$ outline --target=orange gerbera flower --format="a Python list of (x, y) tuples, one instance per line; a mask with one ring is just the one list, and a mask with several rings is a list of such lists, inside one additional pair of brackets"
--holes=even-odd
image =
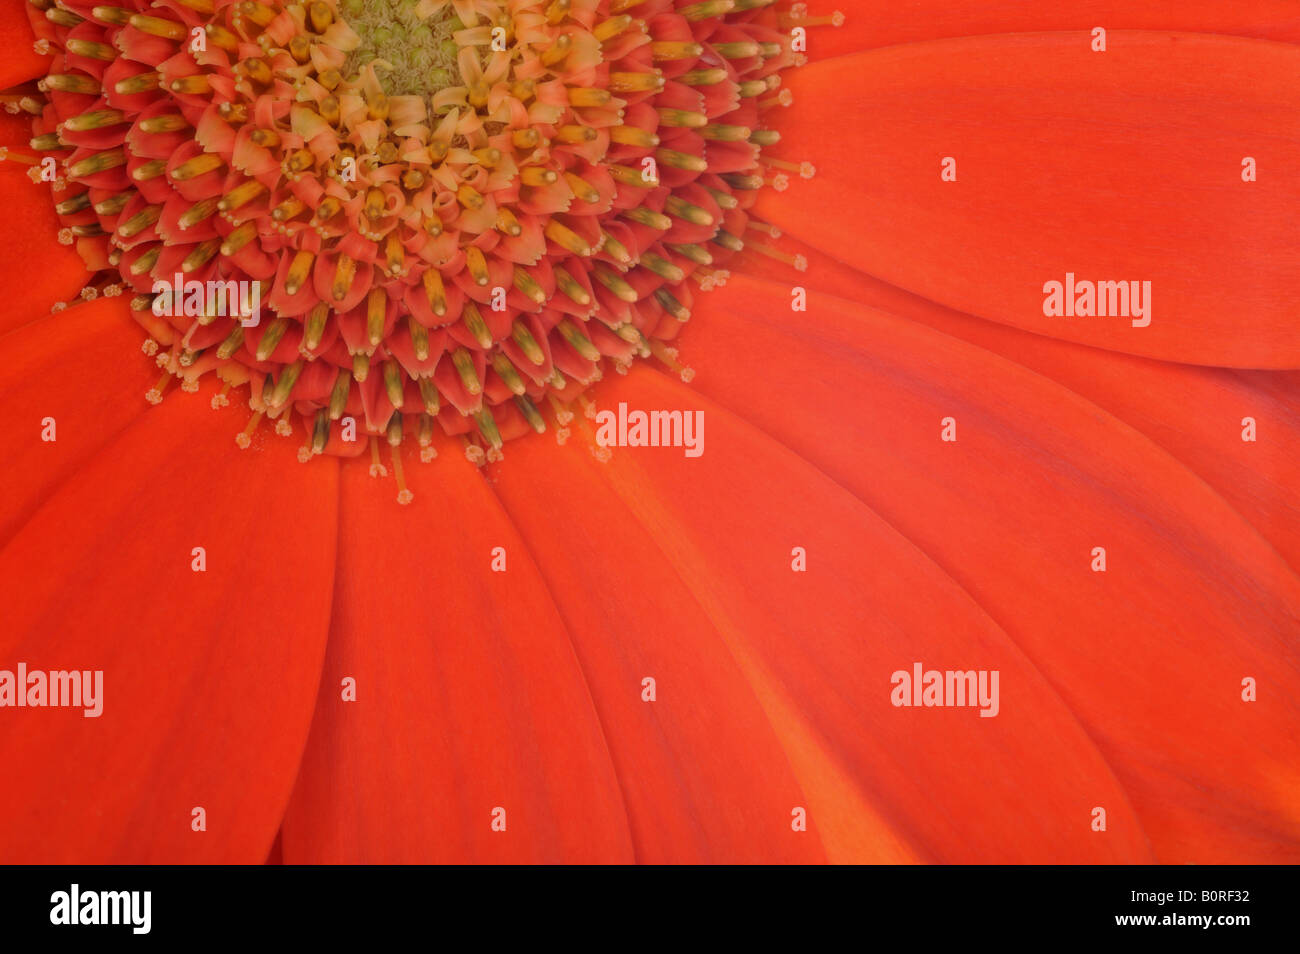
[(0, 317), (0, 426), (9, 455), (0, 536), (7, 613), (0, 639), (0, 861), (529, 861), (1300, 861), (1299, 627), (1300, 325), (1294, 316), (1300, 159), (1300, 18), (1288, 2), (1144, 4), (849, 3), (840, 12), (782, 0), (161, 0), (100, 7), (85, 0), (4, 0), (3, 98), (5, 315)]

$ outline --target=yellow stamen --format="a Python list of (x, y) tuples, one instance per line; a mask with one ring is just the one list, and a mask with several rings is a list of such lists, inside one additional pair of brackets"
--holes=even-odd
[(207, 198), (196, 203), (178, 217), (178, 223), (181, 229), (191, 228), (209, 218), (217, 212), (218, 200), (214, 198)]
[(65, 42), (65, 46), (68, 52), (75, 55), (106, 62), (110, 62), (116, 59), (118, 55), (117, 51), (107, 44), (76, 38), (68, 38)]
[(144, 33), (166, 39), (177, 40), (185, 38), (189, 32), (183, 24), (167, 19), (141, 14), (135, 14), (129, 17), (129, 23), (138, 30)]
[(489, 409), (485, 406), (472, 415), (481, 435), (495, 449), (499, 450), (503, 443), (495, 421)]
[(459, 376), (462, 384), (467, 393), (471, 395), (481, 394), (482, 386), (478, 378), (473, 359), (468, 349), (459, 346), (451, 354), (453, 365)]
[(545, 421), (535, 404), (526, 394), (517, 394), (514, 399), (516, 405), (535, 432), (539, 434), (544, 433), (546, 429)]
[(419, 323), (414, 315), (408, 315), (408, 328), (412, 341), (413, 349), (418, 360), (423, 361), (427, 360), (429, 356), (429, 338), (428, 329)]
[(520, 170), (520, 180), (525, 185), (535, 187), (549, 185), (557, 181), (558, 177), (554, 171), (540, 166), (526, 166)]
[(715, 85), (724, 81), (727, 77), (727, 71), (718, 67), (688, 71), (677, 78), (677, 81), (689, 86), (706, 86)]
[(218, 208), (222, 211), (234, 211), (268, 191), (266, 186), (254, 179), (248, 179), (230, 191), (218, 201)]
[(160, 74), (156, 72), (146, 72), (118, 81), (113, 88), (119, 95), (133, 95), (157, 89), (160, 84)]
[(118, 223), (117, 234), (123, 238), (131, 238), (149, 228), (157, 222), (163, 209), (162, 205), (151, 205), (143, 208), (134, 214), (124, 222)]
[(597, 203), (600, 199), (600, 193), (595, 187), (579, 176), (571, 172), (564, 172), (565, 180), (578, 198), (587, 203)]
[(170, 85), (171, 91), (182, 95), (203, 95), (212, 91), (207, 75), (197, 74), (176, 79)]
[(45, 77), (45, 82), (49, 89), (64, 92), (92, 95), (98, 95), (102, 88), (99, 82), (89, 76), (81, 74), (52, 74)]
[(594, 107), (599, 107), (607, 105), (611, 102), (611, 94), (607, 89), (593, 88), (568, 88), (568, 103), (575, 108)]
[(556, 266), (553, 271), (559, 290), (576, 303), (583, 306), (590, 304), (591, 300), (590, 296), (579, 282), (575, 279), (562, 267)]
[(492, 356), (491, 362), (493, 368), (513, 394), (518, 395), (524, 394), (526, 390), (525, 384), (507, 355), (497, 350)]
[(315, 259), (314, 253), (306, 249), (300, 249), (296, 254), (286, 274), (285, 283), (285, 291), (290, 295), (294, 295), (300, 290), (307, 279)]
[(423, 273), (422, 280), (430, 308), (436, 315), (441, 316), (445, 315), (447, 308), (443, 280), (440, 272), (435, 268), (430, 267)]
[(338, 372), (332, 389), (328, 407), (329, 416), (331, 420), (337, 420), (341, 418), (346, 408), (351, 387), (352, 374), (346, 369), (340, 368)]
[(228, 256), (234, 255), (257, 237), (257, 226), (254, 222), (250, 221), (241, 224), (229, 233), (221, 245), (221, 254)]
[(147, 133), (159, 133), (176, 132), (189, 128), (190, 124), (184, 117), (177, 113), (165, 114), (139, 121), (138, 128)]
[(125, 114), (119, 109), (103, 109), (89, 112), (65, 120), (64, 125), (67, 129), (75, 132), (101, 129), (124, 122)]
[(388, 299), (387, 295), (381, 287), (372, 287), (367, 296), (367, 337), (370, 344), (375, 347), (383, 340), (387, 315)]
[(244, 328), (239, 322), (235, 322), (232, 330), (218, 347), (216, 355), (223, 360), (228, 360), (242, 347), (244, 338)]
[(329, 314), (329, 306), (323, 302), (318, 302), (308, 314), (304, 327), (304, 333), (300, 348), (303, 353), (310, 355), (320, 344)]
[[(594, 128), (573, 124), (560, 126), (556, 134), (556, 139), (562, 143), (575, 144), (593, 141), (597, 138), (598, 134)], [(621, 128), (616, 126), (610, 130), (612, 140), (616, 131)]]
[(557, 220), (551, 219), (547, 224), (544, 230), (544, 234), (563, 248), (577, 255), (585, 257), (592, 255), (592, 250), (583, 239), (570, 229)]
[(182, 163), (172, 170), (171, 179), (178, 181), (188, 181), (221, 168), (223, 163), (221, 158), (215, 154), (203, 153), (192, 158)]
[(545, 356), (540, 346), (525, 323), (517, 318), (513, 325), (511, 334), (512, 338), (532, 363), (537, 366), (545, 364)]
[(395, 408), (400, 409), (404, 403), (404, 377), (400, 366), (396, 360), (390, 359), (383, 364), (383, 375), (386, 395)]
[(180, 271), (187, 273), (197, 270), (218, 254), (221, 244), (220, 239), (214, 238), (198, 244), (182, 262)]
[(294, 386), (299, 377), (304, 366), (304, 361), (300, 359), (284, 367), (271, 393), (268, 403), (275, 408), (285, 405)]
[(705, 226), (714, 225), (714, 217), (706, 210), (674, 195), (670, 195), (665, 202), (664, 208), (668, 214), (687, 221), (697, 225)]
[(557, 324), (556, 329), (567, 342), (574, 347), (583, 358), (593, 362), (600, 360), (600, 354), (590, 340), (571, 318), (566, 317)]
[(672, 223), (668, 216), (653, 211), (643, 207), (638, 207), (623, 211), (623, 217), (638, 224), (644, 225), (660, 231), (667, 231), (672, 227)]
[(431, 378), (421, 377), (417, 382), (427, 415), (436, 415), (440, 408), (439, 396), (435, 385)]
[(666, 61), (698, 58), (703, 52), (703, 48), (699, 43), (691, 42), (661, 41), (663, 42), (651, 42), (650, 47), (652, 56), (655, 61)]
[(511, 236), (519, 236), (522, 232), (522, 227), (514, 213), (507, 207), (501, 206), (498, 210), (495, 226), (499, 231)]
[(537, 304), (544, 304), (546, 300), (546, 294), (542, 288), (522, 266), (516, 265), (513, 273), (514, 287)]
[(706, 126), (709, 118), (703, 113), (671, 108), (659, 108), (657, 111), (660, 118), (660, 125), (668, 127), (691, 128), (700, 128)]
[(465, 249), (467, 271), (476, 284), (482, 286), (487, 285), (490, 279), (485, 256), (481, 248), (471, 245)]
[(337, 260), (334, 278), (331, 290), (334, 300), (341, 301), (347, 296), (355, 277), (356, 263), (344, 253), (340, 253)]
[(385, 240), (385, 258), (389, 273), (395, 276), (401, 274), (404, 269), (404, 259), (405, 251), (397, 231), (389, 232)]
[(593, 271), (593, 275), (600, 283), (621, 300), (630, 303), (635, 303), (638, 299), (637, 291), (620, 276), (605, 267), (597, 266)]
[(80, 178), (93, 175), (126, 164), (126, 158), (124, 150), (120, 147), (94, 154), (68, 167), (68, 175), (72, 178)]
[(620, 125), (609, 129), (611, 141), (620, 144), (633, 146), (641, 148), (653, 148), (659, 145), (660, 140), (658, 136), (652, 132), (630, 125)]

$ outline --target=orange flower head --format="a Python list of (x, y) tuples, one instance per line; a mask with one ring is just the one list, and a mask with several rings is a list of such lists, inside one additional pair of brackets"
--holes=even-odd
[[(686, 375), (667, 344), (690, 315), (689, 276), (706, 288), (718, 280), (717, 265), (742, 248), (747, 206), (764, 182), (783, 188), (785, 173), (769, 179), (759, 151), (779, 138), (762, 126), (764, 109), (784, 102), (778, 70), (796, 60), (788, 36), (768, 0), (710, 0), (676, 7), (668, 0), (313, 0), (307, 3), (204, 0), (129, 0), (125, 8), (82, 1), (48, 9), (51, 72), (39, 85), (49, 99), (35, 125), (35, 147), (56, 158), (66, 183), (57, 211), (90, 270), (120, 273), (159, 365), (192, 391), (209, 371), (233, 387), (248, 383), (250, 407), (288, 432), (290, 415), (301, 415), (310, 438), (301, 456), (323, 452), (347, 414), (395, 446), (412, 433), (429, 453), (435, 419), (448, 434), (477, 433), (471, 451), (490, 458), (509, 437), (546, 427), (538, 405), (562, 395), (566, 403), (600, 377), (607, 359), (619, 370), (652, 353)], [(166, 378), (147, 396), (160, 401)]]

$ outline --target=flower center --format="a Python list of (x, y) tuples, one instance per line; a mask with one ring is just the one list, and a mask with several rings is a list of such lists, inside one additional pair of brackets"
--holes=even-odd
[(355, 75), (360, 68), (373, 62), (380, 64), (377, 69), (381, 84), (388, 95), (413, 95), (427, 97), (453, 84), (457, 71), (457, 58), (460, 48), (453, 35), (466, 27), (449, 5), (428, 13), (416, 0), (344, 0), (340, 8), (341, 15), (358, 36), (361, 42), (350, 55), (344, 69), (345, 75)]
[[(778, 74), (802, 56), (791, 49), (791, 26), (816, 24), (801, 3), (779, 14), (769, 0), (458, 0), (119, 0), (124, 5), (66, 8), (35, 0), (40, 48), (56, 53), (34, 124), (33, 148), (56, 160), (61, 239), (75, 244), (96, 276), (88, 290), (133, 289), (132, 312), (163, 375), (146, 396), (156, 403), (174, 380), (192, 392), (209, 373), (224, 382), (215, 406), (234, 388), (246, 388), (252, 419), (236, 441), (247, 447), (264, 420), (282, 434), (303, 434), (302, 460), (346, 442), (369, 440), (376, 474), (380, 442), (389, 444), (403, 503), (400, 445), (413, 439), (430, 460), (435, 428), (460, 441), (476, 463), (499, 457), (505, 439), (554, 427), (561, 444), (586, 418), (569, 410), (605, 372), (651, 356), (689, 379), (671, 342), (690, 315), (694, 293), (725, 281), (727, 260), (745, 247), (780, 256), (751, 237), (750, 207), (762, 186), (785, 187), (789, 171), (811, 176), (811, 167), (762, 155), (779, 137), (766, 118), (791, 100)], [(46, 163), (26, 156), (38, 178)]]

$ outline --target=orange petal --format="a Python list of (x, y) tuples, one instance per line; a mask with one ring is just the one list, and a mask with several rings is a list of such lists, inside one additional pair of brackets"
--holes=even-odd
[[(1114, 768), (1162, 862), (1277, 861), (1300, 859), (1300, 754), (1292, 727), (1300, 680), (1291, 646), (1300, 612), (1300, 582), (1273, 549), (1207, 485), (1144, 437), (1077, 395), (1004, 359), (909, 321), (817, 294), (792, 326), (787, 287), (737, 277), (701, 302), (684, 343), (701, 370), (697, 386), (809, 459), (918, 545), (979, 601), (1059, 691)], [(1242, 679), (1258, 680), (1259, 701), (1242, 701)], [(1094, 547), (1106, 548), (1107, 570), (1093, 572)], [(955, 421), (957, 442), (940, 440), (945, 417)]]
[[(37, 507), (128, 424), (150, 407), (143, 397), (160, 372), (150, 373), (149, 361), (139, 352), (144, 333), (130, 318), (124, 300), (100, 299), (40, 318), (0, 339), (4, 360), (0, 365), (0, 403), (6, 410), (0, 417), (0, 445), (5, 452), (6, 492), (0, 496), (0, 546)], [(54, 441), (42, 440), (47, 418), (52, 420)]]
[[(0, 860), (30, 863), (262, 862), (267, 856), (288, 798), (308, 726), (324, 651), (336, 528), (337, 469), (331, 460), (300, 467), (290, 442), (271, 437), (264, 448), (239, 454), (230, 438), (242, 416), (233, 410), (214, 414), (198, 396), (180, 395), (147, 414), (62, 487), (0, 553), (0, 573), (6, 581), (6, 621), (0, 636), (0, 670), (103, 670), (102, 714), (96, 719), (70, 708), (5, 709), (12, 731), (0, 733), (0, 757), (12, 770), (0, 790)], [(206, 572), (193, 571), (194, 547), (206, 548)], [(206, 812), (206, 831), (191, 830), (196, 807)]]
[[(416, 498), (408, 508), (394, 503), (395, 485), (369, 478), (364, 467), (349, 463), (343, 471), (339, 560), (329, 647), (309, 742), (283, 830), (285, 862), (554, 862), (631, 861), (631, 846), (621, 796), (592, 702), (565, 630), (520, 539), (474, 467), (447, 441), (442, 458), (426, 466), (410, 454), (403, 469)], [(504, 548), (505, 572), (490, 571), (496, 546)], [(355, 702), (344, 701), (344, 679), (355, 679)], [(504, 809), (505, 831), (493, 831), (494, 810)]]
[[(676, 448), (616, 448), (605, 464), (588, 452), (591, 421), (575, 420), (576, 438), (560, 451), (544, 438), (513, 443), (491, 476), (541, 567), (575, 640), (623, 783), (643, 859), (780, 860), (811, 836), (834, 861), (1138, 860), (1148, 856), (1144, 838), (1105, 762), (1045, 681), (992, 621), (936, 566), (852, 496), (766, 436), (677, 383), (641, 368), (594, 391), (602, 408), (703, 410), (705, 452), (694, 460)], [(974, 708), (939, 710), (892, 706), (891, 675), (919, 661), (927, 668), (999, 670), (1004, 703), (997, 717), (981, 718)], [(1089, 811), (1097, 803), (1111, 810), (1112, 828), (1104, 839), (1089, 831)], [(646, 675), (657, 679), (657, 702), (641, 702), (635, 688)], [(808, 833), (791, 832), (792, 810), (808, 810)], [(807, 550), (807, 573), (791, 571), (794, 546)], [(707, 818), (707, 827), (693, 832), (687, 821)]]
[[(1292, 0), (1253, 0), (1248, 4), (1233, 4), (1215, 0), (1148, 0), (1142, 4), (1125, 0), (1072, 0), (1068, 3), (990, 3), (986, 0), (914, 0), (903, 5), (892, 0), (854, 0), (839, 5), (847, 14), (843, 27), (836, 29), (817, 27), (809, 30), (808, 51), (810, 58), (822, 59), (870, 49), (920, 41), (1014, 33), (1081, 31), (1087, 34), (1098, 25), (1109, 30), (1172, 30), (1253, 37), (1295, 43), (1300, 41), (1300, 17)], [(831, 0), (812, 3), (811, 17), (827, 16), (837, 4)]]
[[(653, 541), (606, 486), (582, 448), (556, 446), (551, 440), (526, 438), (509, 444), (498, 477), (501, 499), (520, 528), (565, 621), (594, 699), (624, 794), (638, 861), (649, 863), (820, 861), (826, 857), (817, 836), (791, 831), (791, 809), (808, 803), (764, 710), (708, 616), (694, 600)], [(908, 858), (909, 850), (888, 837), (889, 847)], [(654, 701), (646, 700), (647, 679), (653, 680)]]
[[(35, 52), (34, 45), (36, 39), (29, 16), (30, 3), (25, 0), (1, 0), (0, 5), (0, 35), (3, 39), (3, 54), (0, 58), (0, 91), (44, 75), (48, 72), (51, 59), (50, 54), (39, 54)], [(39, 11), (31, 11), (34, 16), (45, 19)]]
[[(1285, 371), (1218, 369), (1164, 362), (1098, 349), (1033, 334), (946, 308), (851, 268), (785, 235), (775, 244), (783, 255), (804, 257), (809, 267), (802, 273), (784, 263), (754, 256), (755, 241), (748, 243), (747, 259), (733, 266), (743, 274), (761, 275), (788, 288), (808, 287), (931, 326), (1031, 368), (1091, 400), (1156, 442), (1205, 480), (1274, 545), (1293, 568), (1300, 568), (1300, 509), (1286, 502), (1300, 483), (1300, 373)], [(1255, 421), (1257, 441), (1242, 447), (1248, 417)], [(686, 339), (690, 354), (695, 339)]]
[[(55, 303), (73, 300), (89, 279), (85, 264), (72, 245), (61, 245), (57, 239), (62, 226), (54, 212), (54, 204), (70, 194), (53, 192), (49, 183), (33, 183), (26, 173), (31, 167), (12, 159), (0, 164), (0, 181), (4, 195), (4, 215), (0, 238), (0, 277), (5, 289), (5, 307), (0, 314), (0, 333), (13, 329), (39, 315), (48, 313)], [(0, 115), (0, 145), (26, 155), (35, 155), (29, 144), (32, 134), (30, 117)]]
[[(1111, 31), (1107, 53), (1091, 53), (1085, 34), (999, 36), (903, 46), (814, 64), (790, 79), (796, 105), (783, 115), (784, 150), (819, 167), (816, 178), (760, 199), (757, 210), (790, 233), (873, 275), (946, 305), (1045, 335), (1162, 359), (1241, 367), (1300, 368), (1300, 326), (1294, 319), (1293, 280), (1300, 262), (1293, 213), (1300, 201), (1300, 133), (1293, 106), (1300, 97), (1300, 47), (1235, 38)], [(1133, 327), (1134, 318), (1046, 317), (1045, 282), (1065, 282), (1068, 272), (1080, 280), (1151, 282), (1150, 326)], [(1257, 161), (1259, 182), (1242, 182), (1243, 156)], [(956, 159), (957, 181), (940, 180), (942, 158)], [(835, 215), (807, 215), (808, 208), (837, 210)]]

